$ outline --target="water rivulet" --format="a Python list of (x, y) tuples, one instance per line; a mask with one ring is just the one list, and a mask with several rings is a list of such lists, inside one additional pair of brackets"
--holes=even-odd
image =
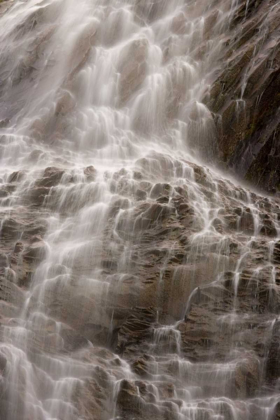
[(171, 0), (31, 0), (3, 3), (0, 30), (0, 160), (1, 239), (0, 248), (0, 417), (6, 420), (130, 420), (275, 420), (279, 418), (280, 324), (278, 317), (280, 306), (280, 209), (278, 200), (254, 193), (206, 166), (216, 155), (216, 133), (212, 115), (202, 103), (218, 68), (237, 1)]

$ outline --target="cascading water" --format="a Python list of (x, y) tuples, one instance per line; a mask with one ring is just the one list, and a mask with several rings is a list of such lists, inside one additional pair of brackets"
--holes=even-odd
[(149, 418), (175, 420), (273, 420), (280, 397), (276, 362), (279, 355), (279, 255), (280, 209), (277, 201), (250, 192), (200, 163), (211, 160), (215, 153), (215, 127), (211, 114), (202, 102), (216, 68), (235, 5), (234, 1), (140, 0), (31, 0), (6, 3), (8, 9), (1, 18), (0, 69), (1, 246), (0, 297), (0, 364), (1, 420), (101, 420)]

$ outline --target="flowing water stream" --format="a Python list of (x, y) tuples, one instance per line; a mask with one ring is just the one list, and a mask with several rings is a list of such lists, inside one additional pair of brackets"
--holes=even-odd
[(277, 200), (251, 192), (205, 165), (216, 157), (215, 124), (203, 101), (219, 63), (237, 1), (173, 0), (30, 0), (9, 2), (0, 24), (0, 183), (1, 220), (0, 323), (0, 417), (6, 420), (138, 420), (151, 417), (157, 420), (273, 420), (280, 397), (276, 361), (279, 354), (279, 320), (280, 208)]

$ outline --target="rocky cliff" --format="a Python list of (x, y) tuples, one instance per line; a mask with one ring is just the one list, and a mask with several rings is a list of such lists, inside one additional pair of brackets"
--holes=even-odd
[[(3, 383), (1, 408), (7, 417), (18, 420), (25, 405), (24, 387), (37, 383), (36, 397), (46, 405), (53, 392), (53, 386), (46, 375), (47, 365), (54, 382), (69, 381), (68, 375), (82, 377), (70, 388), (73, 405), (67, 418), (92, 420), (107, 419), (115, 412), (119, 419), (142, 419), (150, 415), (157, 419), (214, 418), (218, 415), (224, 420), (247, 419), (276, 419), (278, 396), (279, 361), (280, 261), (280, 242), (278, 238), (280, 211), (279, 203), (252, 193), (224, 179), (214, 177), (208, 170), (188, 162), (175, 162), (179, 176), (185, 171), (185, 183), (171, 180), (166, 168), (169, 162), (167, 156), (154, 156), (150, 166), (147, 161), (139, 161), (135, 170), (131, 173), (121, 170), (110, 175), (110, 191), (118, 191), (122, 198), (111, 200), (107, 210), (108, 218), (103, 230), (84, 236), (91, 224), (89, 219), (82, 220), (84, 202), (79, 201), (82, 194), (91, 203), (96, 193), (96, 173), (93, 167), (84, 169), (84, 178), (73, 178), (73, 173), (52, 167), (37, 175), (36, 182), (18, 195), (18, 207), (8, 214), (2, 210), (0, 299), (1, 305), (1, 366), (3, 378), (12, 382), (12, 389)], [(65, 224), (62, 232), (66, 241), (62, 248), (55, 229), (44, 222), (59, 202), (62, 189), (68, 190), (58, 212)], [(22, 189), (23, 173), (12, 173), (1, 189), (2, 203), (10, 199)], [(81, 253), (67, 239), (69, 223), (79, 226), (75, 235), (90, 241)], [(13, 371), (10, 360), (11, 353), (15, 364), (22, 373), (15, 386), (10, 376)], [(158, 183), (155, 162), (165, 168), (166, 178)], [(93, 259), (98, 265), (98, 281), (91, 278)], [(9, 417), (11, 392), (18, 406), (13, 409), (13, 417)], [(39, 419), (29, 408), (24, 419)], [(23, 324), (19, 316), (27, 310), (28, 322)], [(56, 416), (62, 420), (65, 407), (60, 406)], [(15, 354), (10, 345), (16, 341), (19, 351)], [(135, 203), (132, 210), (126, 206), (129, 199)], [(23, 327), (29, 332), (22, 342)], [(26, 303), (26, 290), (32, 290)]]
[(278, 1), (268, 0), (245, 0), (239, 2), (230, 25), (230, 30), (226, 41), (220, 69), (216, 75), (205, 101), (214, 114), (218, 133), (218, 142), (220, 154), (220, 160), (235, 174), (260, 188), (273, 193), (278, 192), (280, 187), (279, 155), (279, 128), (280, 118), (279, 114), (280, 98), (280, 52), (279, 48), (280, 36), (280, 6)]

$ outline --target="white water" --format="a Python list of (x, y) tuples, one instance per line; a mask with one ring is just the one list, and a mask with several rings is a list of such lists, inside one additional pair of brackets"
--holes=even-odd
[[(277, 293), (277, 268), (271, 259), (279, 231), (278, 208), (272, 200), (258, 197), (198, 164), (212, 159), (215, 152), (215, 129), (211, 114), (201, 102), (215, 70), (235, 5), (232, 1), (213, 2), (173, 0), (164, 1), (31, 0), (26, 2), (15, 2), (1, 20), (0, 34), (1, 120), (0, 135), (1, 183), (16, 185), (1, 199), (2, 231), (11, 219), (18, 221), (21, 234), (12, 245), (22, 241), (24, 247), (31, 246), (25, 235), (33, 221), (47, 224), (46, 232), (40, 241), (43, 257), (37, 265), (30, 284), (23, 287), (22, 302), (16, 311), (2, 300), (3, 316), (0, 353), (7, 363), (3, 373), (5, 420), (29, 420), (126, 419), (116, 404), (123, 378), (135, 383), (139, 378), (130, 366), (130, 355), (121, 357), (102, 348), (108, 346), (113, 350), (113, 334), (134, 307), (155, 305), (160, 314), (147, 349), (149, 374), (145, 381), (152, 403), (147, 401), (136, 386), (142, 410), (137, 419), (154, 413), (149, 405), (157, 407), (158, 419), (248, 419), (256, 409), (260, 420), (270, 420), (279, 397), (276, 389), (267, 394), (261, 381), (259, 395), (249, 398), (231, 395), (232, 378), (241, 365), (251, 361), (262, 364), (250, 350), (237, 347), (236, 329), (249, 321), (239, 307), (239, 282), (250, 258), (254, 242), (258, 242), (264, 222), (262, 217), (266, 205), (276, 238), (265, 239), (266, 261), (258, 262), (249, 280), (255, 294), (261, 271), (271, 270), (270, 288)], [(228, 272), (232, 274), (233, 303), (227, 314), (217, 318), (217, 331), (229, 330), (232, 341), (229, 354), (217, 362), (215, 344), (207, 359), (193, 361), (184, 356), (181, 341), (181, 320), (190, 313), (193, 304), (192, 293), (195, 288), (222, 287)], [(188, 233), (189, 251), (174, 269), (167, 304), (162, 297), (166, 286), (166, 272), (179, 247), (170, 235), (154, 246), (164, 255), (157, 284), (151, 298), (146, 296), (144, 279), (135, 267), (142, 262), (141, 253), (145, 252), (145, 236), (155, 218), (160, 226), (166, 214), (178, 219), (186, 212), (177, 202), (180, 190), (185, 191), (191, 210), (192, 226), (182, 224)], [(38, 199), (34, 192), (47, 167), (58, 167), (64, 174), (42, 199), (41, 208), (30, 206)], [(90, 413), (81, 410), (88, 393), (93, 401), (98, 400), (98, 386), (101, 375), (106, 383), (101, 409), (93, 405)], [(235, 238), (227, 226), (230, 209), (240, 209), (237, 221), (231, 229), (236, 230)], [(266, 315), (264, 330), (270, 340), (276, 315), (272, 312)], [(20, 288), (19, 273), (7, 266), (5, 279)], [(175, 391), (167, 398), (163, 391), (165, 385), (171, 383)], [(72, 348), (66, 338), (73, 333), (72, 342), (82, 342)], [(237, 249), (234, 259), (230, 252), (234, 241)], [(208, 271), (203, 264), (204, 254), (209, 258)], [(14, 171), (21, 171), (13, 182), (10, 177)], [(179, 297), (176, 289), (184, 291)]]

